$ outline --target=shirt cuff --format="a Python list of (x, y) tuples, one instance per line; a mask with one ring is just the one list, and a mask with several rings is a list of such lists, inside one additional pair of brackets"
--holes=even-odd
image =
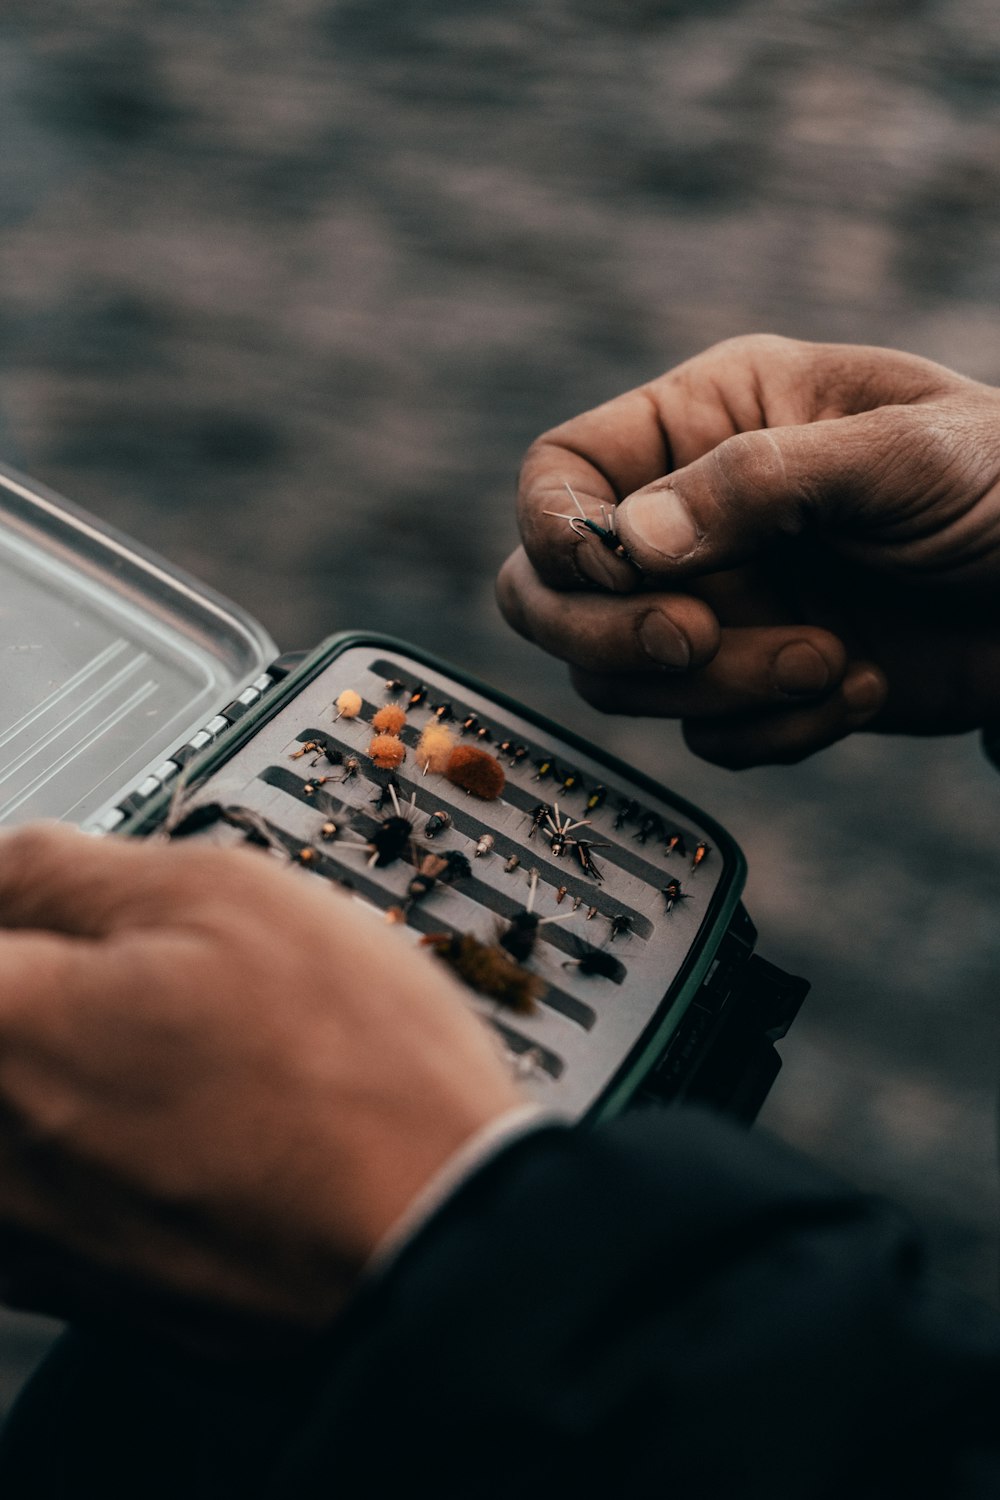
[(557, 1123), (567, 1124), (565, 1116), (533, 1102), (514, 1107), (492, 1120), (473, 1135), (453, 1154), (423, 1188), (377, 1244), (362, 1273), (365, 1280), (378, 1276), (388, 1268), (424, 1226), (465, 1182), (502, 1151), (525, 1135)]

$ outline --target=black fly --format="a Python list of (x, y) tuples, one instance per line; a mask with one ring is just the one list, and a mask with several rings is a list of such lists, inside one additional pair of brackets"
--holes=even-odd
[(678, 879), (673, 877), (661, 891), (665, 901), (667, 914), (672, 913), (678, 902), (690, 899), (690, 895), (684, 892)]

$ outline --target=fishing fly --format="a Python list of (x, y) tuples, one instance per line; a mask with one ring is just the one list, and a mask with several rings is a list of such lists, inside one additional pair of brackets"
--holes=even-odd
[(371, 722), (373, 730), (379, 733), (398, 735), (406, 723), (406, 712), (399, 704), (386, 704), (374, 714)]
[(349, 719), (357, 717), (360, 713), (363, 705), (363, 701), (360, 694), (352, 689), (344, 689), (335, 700), (335, 706), (338, 711), (335, 717), (335, 721), (343, 717)]
[(678, 903), (690, 899), (690, 894), (683, 891), (679, 879), (673, 878), (661, 889), (661, 893), (664, 898), (666, 910), (668, 914), (672, 913)]
[(620, 830), (624, 824), (637, 816), (640, 811), (639, 805), (633, 798), (619, 804), (614, 821), (615, 830)]
[(642, 818), (634, 838), (644, 846), (652, 836), (659, 840), (664, 837), (665, 831), (663, 820), (658, 814), (650, 812), (645, 814)]
[(570, 840), (567, 836), (577, 828), (589, 826), (590, 820), (582, 820), (572, 821), (568, 815), (562, 820), (557, 802), (543, 819), (546, 825), (542, 830), (550, 842), (550, 852), (556, 857), (562, 856)]
[(575, 968), (580, 975), (586, 977), (599, 977), (620, 980), (624, 972), (622, 963), (604, 949), (591, 948), (585, 951), (579, 958), (565, 961), (562, 966), (566, 968)]
[(377, 768), (390, 771), (400, 767), (406, 756), (406, 748), (401, 738), (395, 733), (377, 733), (371, 740), (367, 749), (367, 753), (372, 762)]
[(570, 840), (573, 851), (584, 873), (590, 876), (599, 883), (603, 883), (603, 874), (592, 855), (593, 849), (597, 849), (611, 847), (606, 843), (596, 843), (586, 840)]
[(456, 747), (455, 737), (450, 727), (436, 719), (432, 718), (426, 725), (422, 732), (415, 751), (415, 759), (422, 768), (424, 776), (429, 771), (439, 775), (445, 773), (452, 754)]
[(335, 746), (321, 737), (306, 740), (297, 750), (291, 753), (290, 758), (299, 759), (306, 755), (314, 755), (309, 766), (316, 766), (320, 759), (326, 759), (330, 764), (338, 765), (343, 762), (343, 753)]
[(559, 916), (540, 917), (534, 910), (540, 872), (534, 868), (529, 875), (529, 890), (524, 909), (513, 916), (499, 940), (500, 946), (519, 962), (523, 963), (531, 956), (536, 944), (540, 928), (550, 923), (566, 920), (572, 913)]
[(404, 806), (400, 802), (394, 787), (389, 787), (389, 795), (393, 811), (379, 820), (373, 833), (369, 839), (342, 838), (339, 846), (345, 850), (360, 850), (368, 854), (368, 866), (385, 867), (392, 864), (405, 853), (413, 836), (415, 807), (414, 801)]
[(535, 834), (552, 812), (550, 805), (544, 802), (536, 805), (530, 815), (530, 828), (527, 836), (529, 840), (533, 838)]
[(400, 786), (395, 776), (390, 775), (384, 784), (380, 786), (376, 796), (370, 800), (377, 810), (381, 810), (389, 803), (391, 798), (400, 791)]
[(536, 1000), (544, 990), (544, 983), (539, 977), (520, 966), (512, 956), (498, 945), (485, 943), (470, 933), (432, 933), (424, 936), (420, 941), (449, 965), (459, 978), (472, 989), (518, 1013), (527, 1014), (532, 1011)]
[(545, 510), (543, 514), (553, 517), (566, 520), (576, 536), (585, 538), (589, 535), (595, 536), (604, 546), (624, 556), (624, 550), (621, 546), (616, 530), (614, 508), (609, 512), (605, 505), (599, 502), (599, 508), (603, 525), (590, 518), (569, 483), (564, 481), (564, 487), (575, 507), (577, 513), (563, 513)]
[(439, 881), (447, 884), (471, 874), (471, 868), (467, 859), (455, 850), (445, 854), (427, 853), (421, 858), (416, 873), (407, 885), (407, 902), (411, 904), (424, 900), (435, 888)]

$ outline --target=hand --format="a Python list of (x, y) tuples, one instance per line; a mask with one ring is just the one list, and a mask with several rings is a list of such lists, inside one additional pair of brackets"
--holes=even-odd
[(360, 904), (306, 873), (288, 870), (259, 853), (91, 838), (58, 826), (37, 826), (0, 836), (0, 1010), (0, 1279), (16, 1302), (73, 1317), (116, 1312), (187, 1341), (207, 1322), (258, 1320), (308, 1331), (336, 1314), (377, 1242), (438, 1168), (481, 1126), (521, 1100), (483, 1027), (445, 970)]
[[(605, 711), (682, 718), (689, 746), (708, 759), (731, 767), (798, 759), (858, 728), (933, 734), (967, 730), (1000, 718), (1000, 392), (914, 356), (886, 349), (800, 343), (768, 335), (724, 342), (652, 382), (543, 435), (526, 455), (520, 482), (520, 523), (524, 546), (507, 561), (499, 581), (500, 606), (514, 628), (571, 664), (574, 682), (584, 698)], [(591, 520), (613, 505), (622, 556), (548, 512), (574, 513), (564, 485), (571, 484)]]

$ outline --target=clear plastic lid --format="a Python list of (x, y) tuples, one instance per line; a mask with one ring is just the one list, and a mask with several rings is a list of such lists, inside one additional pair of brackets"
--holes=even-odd
[(40, 485), (0, 465), (0, 823), (17, 823), (40, 817), (83, 823), (126, 795), (157, 765), (263, 671), (278, 651), (262, 627), (242, 610)]

